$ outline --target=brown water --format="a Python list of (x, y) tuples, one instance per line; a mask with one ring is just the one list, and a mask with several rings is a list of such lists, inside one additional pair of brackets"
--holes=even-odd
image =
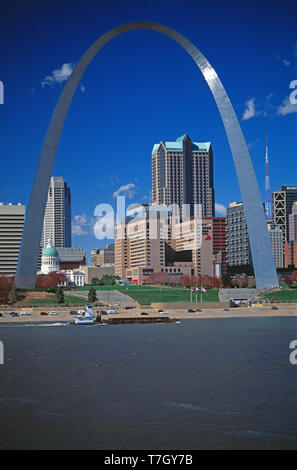
[(260, 449), (297, 448), (297, 409), (296, 405), (297, 367), (289, 364), (289, 343), (297, 337), (297, 318), (274, 317), (266, 318), (185, 320), (178, 324), (121, 325), (117, 326), (42, 326), (4, 325), (0, 327), (0, 339), (5, 345), (5, 364), (0, 366), (0, 448), (50, 449)]

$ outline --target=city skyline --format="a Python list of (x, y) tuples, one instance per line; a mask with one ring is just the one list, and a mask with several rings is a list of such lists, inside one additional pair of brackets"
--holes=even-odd
[[(149, 12), (145, 3), (138, 10), (134, 2), (127, 2), (127, 13), (121, 6), (120, 2), (103, 3), (98, 23), (90, 21), (89, 31), (84, 23), (85, 36), (80, 35), (80, 42), (72, 41), (65, 34), (59, 21), (56, 28), (58, 37), (63, 41), (63, 53), (56, 46), (50, 32), (50, 26), (54, 19), (54, 12), (47, 11), (47, 22), (34, 23), (34, 31), (39, 32), (43, 24), (42, 45), (34, 46), (28, 28), (34, 18), (16, 16), (27, 34), (29, 45), (38, 54), (31, 71), (15, 86), (15, 66), (4, 53), (4, 71), (5, 103), (0, 109), (4, 125), (2, 152), (10, 155), (3, 163), (4, 175), (12, 171), (14, 159), (18, 166), (10, 185), (7, 177), (1, 186), (0, 199), (6, 202), (21, 202), (27, 206), (34, 170), (47, 127), (50, 114), (62, 90), (67, 76), (83, 50), (97, 37), (112, 27), (131, 18), (131, 11), (134, 6), (133, 19), (149, 19), (175, 27), (179, 32), (184, 33), (205, 53), (223, 80), (240, 120), (251, 154), (263, 200), (265, 200), (265, 137), (268, 132), (271, 190), (276, 191), (281, 184), (295, 185), (292, 168), (296, 147), (294, 136), (296, 114), (281, 106), (290, 93), (289, 84), (295, 77), (296, 63), (293, 21), (289, 14), (289, 3), (285, 13), (273, 4), (264, 19), (264, 5), (252, 6), (245, 4), (235, 7), (230, 18), (224, 17), (224, 25), (220, 24), (219, 5), (212, 19), (212, 34), (199, 22), (199, 29), (188, 15), (189, 9), (200, 18), (206, 7), (187, 1), (187, 14), (175, 4), (168, 14), (167, 2), (162, 3), (156, 14)], [(151, 147), (165, 136), (173, 140), (178, 135), (189, 133), (194, 140), (211, 141), (214, 149), (214, 183), (216, 191), (217, 215), (221, 215), (230, 202), (241, 200), (230, 151), (212, 98), (194, 66), (172, 42), (151, 32), (135, 32), (124, 35), (118, 43), (108, 45), (87, 73), (76, 96), (64, 130), (53, 175), (62, 174), (72, 189), (73, 227), (73, 246), (81, 246), (88, 251), (105, 246), (108, 241), (98, 241), (92, 233), (93, 210), (99, 202), (115, 203), (114, 194), (126, 194), (130, 202), (150, 200), (151, 178)], [(254, 25), (263, 27), (261, 48), (252, 36), (246, 37), (248, 22), (253, 17)], [(234, 77), (234, 65), (242, 56), (246, 57)], [(119, 66), (115, 67), (112, 57), (115, 50), (120, 54)], [(19, 46), (9, 34), (5, 39), (17, 51)], [(110, 17), (111, 4), (118, 7), (116, 18)], [(76, 20), (71, 14), (66, 27), (75, 26)], [(20, 132), (20, 142), (11, 139), (14, 131)], [(139, 45), (147, 52), (149, 60), (143, 60)], [(176, 112), (171, 116), (169, 106), (173, 98)], [(245, 12), (246, 22), (239, 27), (241, 12)], [(251, 75), (251, 64), (257, 68), (257, 79)], [(238, 35), (238, 46), (231, 48), (232, 39)], [(44, 58), (38, 57), (43, 46), (48, 55)], [(219, 43), (214, 38), (223, 33), (225, 40)], [(7, 11), (5, 31), (12, 19)], [(90, 12), (85, 12), (84, 21), (90, 20)], [(23, 108), (27, 113), (27, 123), (22, 117)], [(104, 91), (99, 93), (98, 78)], [(224, 45), (229, 50), (223, 59)], [(16, 15), (23, 9), (20, 3)], [(161, 117), (157, 117), (158, 102)], [(286, 15), (286, 29), (282, 27)], [(29, 52), (24, 50), (24, 60)], [(100, 112), (105, 116), (103, 124)], [(230, 24), (235, 25), (231, 33)], [(154, 70), (158, 70), (156, 81)]]

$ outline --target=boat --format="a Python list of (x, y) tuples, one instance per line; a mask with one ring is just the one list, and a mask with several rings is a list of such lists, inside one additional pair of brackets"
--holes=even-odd
[(76, 317), (74, 323), (77, 325), (89, 325), (94, 323), (94, 319), (92, 310), (93, 306), (91, 305), (86, 305), (85, 308), (85, 310), (80, 310), (78, 315)]

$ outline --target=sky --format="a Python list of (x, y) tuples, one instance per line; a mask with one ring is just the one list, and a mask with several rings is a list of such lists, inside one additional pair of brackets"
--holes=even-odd
[[(0, 201), (28, 204), (36, 167), (49, 122), (62, 90), (74, 67), (88, 47), (105, 32), (122, 24), (134, 21), (152, 21), (171, 27), (185, 36), (199, 48), (215, 69), (229, 95), (248, 145), (262, 196), (265, 201), (265, 138), (268, 133), (271, 191), (277, 190), (281, 184), (296, 185), (297, 125), (297, 105), (290, 102), (291, 82), (297, 79), (297, 11), (293, 1), (255, 1), (145, 0), (67, 0), (61, 1), (10, 0), (1, 2), (0, 23), (0, 78), (4, 86), (4, 103), (0, 105)], [(127, 204), (149, 202), (151, 197), (151, 153), (154, 144), (164, 140), (172, 141), (186, 133), (196, 142), (211, 141), (214, 155), (214, 174), (216, 215), (223, 215), (229, 203), (241, 199), (229, 144), (214, 100), (200, 71), (183, 49), (169, 38), (155, 31), (138, 30), (125, 33), (112, 40), (99, 52), (87, 69), (75, 94), (67, 117), (57, 153), (53, 176), (63, 176), (71, 188), (72, 200), (72, 246), (83, 247), (89, 255), (91, 249), (104, 247), (111, 240), (98, 240), (94, 234), (94, 210), (101, 202), (115, 206), (117, 194), (126, 196)]]

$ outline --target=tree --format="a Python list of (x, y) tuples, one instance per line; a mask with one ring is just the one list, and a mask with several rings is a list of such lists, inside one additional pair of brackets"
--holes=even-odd
[(88, 302), (91, 304), (95, 303), (97, 300), (97, 294), (95, 289), (94, 288), (90, 288), (88, 294)]
[(202, 275), (201, 278), (201, 285), (206, 288), (209, 288), (210, 286), (209, 279), (210, 281), (210, 276), (206, 275)]
[(284, 277), (284, 281), (287, 285), (289, 287), (291, 286), (293, 282), (291, 276), (288, 274), (287, 273)]
[(222, 283), (224, 288), (229, 288), (233, 285), (232, 284), (230, 277), (227, 275), (223, 275), (221, 279), (222, 279)]
[(14, 278), (10, 277), (2, 276), (0, 276), (0, 303), (5, 304), (7, 304), (9, 299), (9, 293), (11, 289), (12, 285), (13, 287)]
[(57, 290), (56, 296), (57, 300), (58, 303), (60, 304), (64, 303), (65, 299), (64, 297), (64, 293), (62, 287), (59, 287)]
[(210, 287), (214, 288), (218, 288), (221, 287), (221, 279), (215, 276), (214, 276), (209, 279), (209, 283)]
[(8, 302), (9, 304), (13, 304), (17, 302), (18, 298), (17, 294), (17, 290), (15, 286), (13, 285), (10, 290), (8, 296)]
[(64, 274), (55, 272), (47, 275), (38, 275), (37, 278), (36, 284), (36, 288), (45, 289), (50, 289), (58, 286), (59, 285), (64, 284), (66, 280), (66, 276)]
[(98, 277), (93, 277), (91, 281), (91, 284), (93, 285), (97, 285), (101, 282), (100, 281)]

